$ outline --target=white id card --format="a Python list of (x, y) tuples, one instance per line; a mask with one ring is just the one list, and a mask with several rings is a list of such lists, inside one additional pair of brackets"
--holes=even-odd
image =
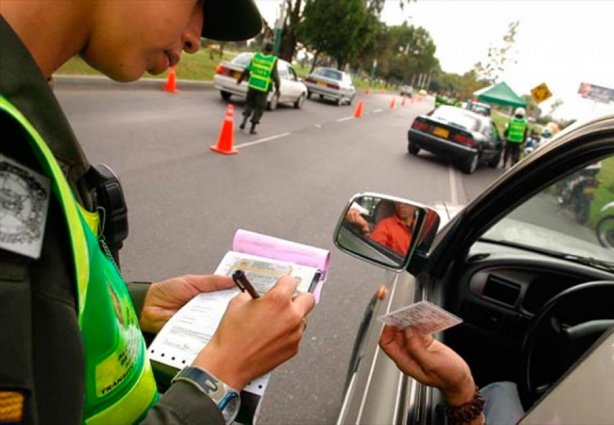
[(378, 317), (379, 320), (389, 325), (402, 329), (412, 326), (426, 334), (433, 334), (439, 332), (456, 325), (462, 322), (462, 319), (452, 314), (436, 305), (426, 301), (419, 302)]

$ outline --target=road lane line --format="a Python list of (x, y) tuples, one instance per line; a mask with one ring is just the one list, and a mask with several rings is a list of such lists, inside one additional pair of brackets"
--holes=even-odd
[(351, 120), (355, 117), (351, 116), (346, 117), (340, 118), (335, 121), (340, 122), (341, 122), (349, 120)]
[(449, 169), (449, 174), (450, 196), (450, 201), (452, 205), (458, 204), (458, 199), (457, 184), (454, 170), (452, 166), (450, 166)]
[(378, 113), (382, 112), (382, 109), (376, 109), (372, 112), (374, 113)]
[(235, 145), (235, 148), (241, 148), (250, 146), (274, 140), (285, 137), (291, 134), (290, 132), (285, 132), (287, 133), (283, 133), (276, 135), (272, 136), (256, 140), (256, 141), (249, 142), (237, 145)]
[(318, 128), (322, 128), (322, 125), (318, 124), (315, 124), (315, 127)]

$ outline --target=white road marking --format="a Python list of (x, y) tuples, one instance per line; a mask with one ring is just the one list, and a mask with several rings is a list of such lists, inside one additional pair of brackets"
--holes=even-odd
[(235, 148), (241, 148), (250, 146), (274, 140), (285, 137), (291, 134), (290, 132), (285, 132), (287, 133), (283, 133), (276, 135), (272, 136), (256, 140), (256, 141), (249, 142), (237, 145), (235, 145)]
[(335, 121), (340, 122), (341, 122), (349, 120), (351, 120), (355, 117), (351, 116), (346, 117), (340, 118)]
[(315, 127), (318, 128), (322, 128), (322, 125), (318, 124), (315, 124)]
[(376, 109), (372, 112), (374, 113), (378, 113), (382, 112), (382, 109)]
[(457, 186), (456, 175), (452, 166), (450, 166), (449, 169), (449, 174), (450, 196), (450, 200), (451, 204), (458, 204), (458, 197)]

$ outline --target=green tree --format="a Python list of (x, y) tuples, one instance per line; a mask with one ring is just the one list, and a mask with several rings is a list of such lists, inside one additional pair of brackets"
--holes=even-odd
[(377, 28), (372, 17), (365, 5), (364, 0), (308, 0), (303, 11), (303, 21), (299, 29), (299, 37), (302, 43), (314, 53), (315, 61), (322, 52), (336, 59), (338, 69), (342, 69), (360, 53), (365, 45), (367, 45)]

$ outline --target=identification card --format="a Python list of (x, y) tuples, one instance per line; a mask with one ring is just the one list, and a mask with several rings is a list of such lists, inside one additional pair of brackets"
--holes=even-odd
[(413, 326), (425, 334), (433, 334), (445, 330), (462, 322), (462, 319), (452, 314), (438, 306), (428, 301), (421, 301), (419, 302), (378, 317), (380, 321), (398, 328), (403, 329), (409, 326)]

